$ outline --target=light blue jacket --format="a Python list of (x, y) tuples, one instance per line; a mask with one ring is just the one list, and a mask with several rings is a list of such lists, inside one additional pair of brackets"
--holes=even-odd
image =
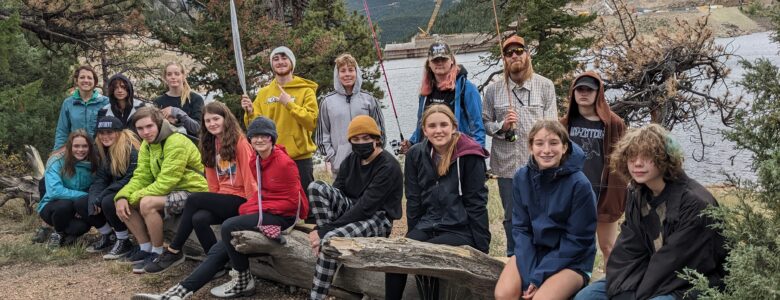
[(81, 98), (77, 89), (73, 94), (64, 100), (60, 110), (59, 117), (55, 134), (55, 138), (53, 150), (56, 150), (64, 146), (70, 133), (78, 129), (85, 129), (88, 134), (94, 138), (96, 125), (99, 111), (105, 106), (109, 104), (109, 98), (99, 94), (97, 90), (94, 90), (89, 101), (85, 103)]
[(62, 168), (65, 160), (63, 155), (55, 155), (47, 163), (45, 178), (46, 192), (43, 198), (40, 202), (37, 209), (39, 214), (49, 202), (56, 200), (69, 200), (74, 201), (79, 199), (88, 195), (88, 191), (94, 179), (91, 169), (91, 164), (87, 161), (80, 161), (76, 163), (74, 175), (70, 177), (65, 177), (62, 173)]
[[(455, 93), (455, 97), (454, 101), (455, 105), (454, 114), (458, 124), (458, 130), (472, 138), (484, 148), (485, 146), (485, 129), (482, 118), (482, 103), (480, 94), (476, 86), (467, 79), (467, 72), (462, 65), (461, 70), (456, 78)], [(420, 96), (419, 101), (417, 117), (417, 124), (414, 132), (409, 141), (413, 144), (419, 143), (424, 137), (421, 128), (420, 119), (424, 111), (425, 107), (426, 96)]]

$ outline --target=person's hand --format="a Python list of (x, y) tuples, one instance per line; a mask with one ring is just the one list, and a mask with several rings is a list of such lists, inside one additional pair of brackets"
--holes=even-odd
[(178, 123), (178, 119), (174, 116), (173, 111), (173, 107), (168, 107), (161, 109), (161, 111), (164, 118), (169, 121), (169, 123), (173, 124), (174, 125)]
[(285, 91), (280, 85), (277, 85), (281, 93), (280, 92), (279, 100), (282, 104), (286, 106), (291, 102), (293, 101), (292, 97), (288, 94)]
[(512, 125), (518, 122), (518, 118), (516, 112), (510, 109), (504, 117), (504, 121), (503, 125), (501, 129), (502, 131), (506, 131), (509, 130)]
[(97, 215), (101, 213), (101, 206), (99, 205), (93, 205), (95, 215)]
[(408, 151), (411, 146), (411, 143), (408, 141), (410, 140), (405, 140), (401, 141), (399, 152), (400, 154), (404, 154)]
[(325, 162), (325, 169), (326, 173), (332, 177), (334, 174), (333, 175), (332, 163), (330, 162)]
[(125, 223), (128, 223), (131, 214), (131, 210), (128, 201), (124, 198), (120, 198), (122, 199), (117, 200), (115, 204), (116, 209), (116, 213), (120, 220)]
[(521, 295), (521, 299), (528, 300), (533, 299), (534, 296), (537, 290), (538, 290), (534, 284), (531, 284), (526, 291), (524, 291), (522, 297)]
[(319, 235), (317, 230), (314, 230), (309, 233), (309, 237), (310, 245), (312, 249), (312, 253), (315, 257), (319, 254), (320, 240)]
[(242, 95), (241, 98), (241, 106), (248, 115), (252, 115), (253, 113), (253, 103), (251, 99), (246, 95)]

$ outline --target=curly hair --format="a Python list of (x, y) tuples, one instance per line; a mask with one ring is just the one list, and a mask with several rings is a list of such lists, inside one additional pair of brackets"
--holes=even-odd
[(221, 159), (227, 161), (233, 161), (236, 156), (235, 154), (238, 142), (244, 136), (239, 123), (228, 107), (221, 102), (215, 101), (204, 106), (202, 110), (204, 116), (201, 121), (199, 149), (201, 153), (201, 160), (204, 166), (212, 168), (216, 167), (216, 141), (217, 137), (209, 132), (205, 123), (206, 119), (206, 114), (214, 114), (219, 115), (224, 118), (223, 129), (219, 142), (221, 146), (219, 153)]
[(673, 140), (669, 132), (664, 128), (657, 124), (651, 124), (640, 128), (630, 129), (620, 141), (616, 145), (611, 157), (610, 166), (611, 170), (626, 180), (635, 183), (628, 169), (628, 164), (633, 160), (640, 157), (651, 160), (663, 175), (665, 180), (673, 180), (678, 178), (683, 172), (683, 163), (684, 159), (681, 148), (677, 142)]

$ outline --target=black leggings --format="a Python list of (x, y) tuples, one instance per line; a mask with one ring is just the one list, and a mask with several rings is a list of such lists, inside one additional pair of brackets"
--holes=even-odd
[[(449, 245), (454, 246), (469, 245), (473, 246), (473, 239), (463, 235), (449, 232), (435, 231), (423, 231), (414, 229), (405, 236), (414, 240), (437, 244)], [(398, 300), (402, 299), (407, 280), (407, 274), (393, 273), (386, 273), (385, 282), (385, 300)], [(420, 299), (429, 300), (435, 300), (439, 299), (439, 279), (434, 277), (416, 275), (417, 288)]]
[[(228, 219), (221, 225), (221, 236), (222, 240), (215, 244), (209, 251), (205, 260), (185, 279), (180, 284), (189, 291), (197, 291), (210, 281), (217, 272), (224, 268), (225, 264), (230, 261), (234, 270), (241, 272), (249, 269), (249, 258), (244, 254), (237, 252), (231, 242), (232, 236), (232, 232), (246, 230), (252, 230), (257, 231), (258, 213), (246, 215), (235, 216)], [(267, 213), (263, 213), (263, 225), (280, 225), (284, 230), (294, 224), (295, 217), (283, 217)]]
[(245, 198), (228, 194), (203, 192), (199, 193), (193, 193), (188, 197), (174, 238), (169, 247), (180, 251), (193, 230), (194, 230), (204, 252), (208, 253), (211, 248), (217, 241), (213, 231), (210, 226), (221, 224), (229, 218), (238, 215), (238, 209), (240, 205), (247, 201)]
[[(98, 228), (106, 224), (105, 218), (102, 214), (92, 215), (88, 215), (88, 197), (86, 196), (75, 201), (69, 200), (54, 200), (46, 204), (39, 215), (46, 223), (54, 227), (55, 231), (59, 233), (63, 233), (70, 236), (80, 236), (89, 231), (91, 226)], [(75, 217), (77, 213), (80, 217)]]
[(101, 212), (110, 226), (116, 231), (125, 231), (128, 229), (125, 223), (121, 221), (117, 215), (115, 203), (114, 198), (117, 193), (111, 193), (101, 198)]

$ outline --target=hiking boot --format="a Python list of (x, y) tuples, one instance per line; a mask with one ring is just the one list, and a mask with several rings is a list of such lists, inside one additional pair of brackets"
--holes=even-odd
[(144, 269), (146, 273), (158, 273), (167, 270), (171, 267), (178, 265), (184, 262), (185, 258), (182, 251), (175, 253), (171, 252), (166, 248), (162, 254), (158, 256), (155, 260), (145, 266)]
[(91, 253), (98, 253), (102, 252), (107, 251), (112, 248), (116, 238), (114, 237), (113, 232), (109, 234), (101, 234), (100, 238), (96, 241), (86, 248), (86, 252)]
[(51, 227), (47, 226), (40, 226), (36, 231), (31, 240), (33, 244), (34, 243), (45, 243), (50, 236), (53, 230)]
[(165, 292), (161, 294), (144, 294), (142, 293), (134, 295), (130, 300), (183, 300), (189, 298), (193, 293), (192, 291), (188, 291), (183, 287), (179, 284), (176, 285)]
[(137, 263), (134, 263), (132, 267), (132, 272), (135, 274), (144, 274), (145, 272), (145, 267), (148, 263), (149, 264), (159, 256), (160, 255), (156, 253), (152, 253), (146, 252), (149, 253), (147, 257), (142, 261)]
[(118, 239), (114, 244), (111, 250), (106, 254), (102, 257), (106, 260), (115, 260), (126, 256), (133, 248), (132, 242), (128, 239)]
[(52, 232), (49, 237), (47, 245), (47, 247), (52, 249), (61, 247), (64, 233)]
[(249, 270), (244, 270), (246, 271), (233, 273), (231, 270), (231, 275), (235, 274), (229, 282), (211, 289), (210, 293), (214, 296), (220, 298), (232, 298), (250, 296), (255, 293), (255, 281)]

